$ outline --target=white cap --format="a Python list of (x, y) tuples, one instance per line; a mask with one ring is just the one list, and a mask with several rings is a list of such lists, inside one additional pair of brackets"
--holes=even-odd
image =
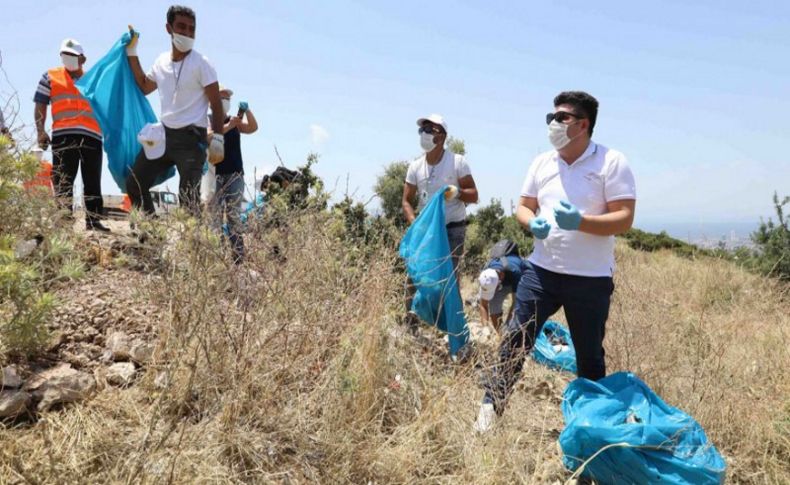
[(42, 161), (44, 153), (44, 150), (37, 146), (30, 150), (30, 153), (34, 156), (37, 161)]
[(437, 125), (441, 125), (445, 132), (448, 133), (447, 125), (442, 115), (436, 114), (432, 114), (427, 117), (417, 119), (417, 126), (421, 126), (427, 121), (431, 122)]
[(84, 55), (83, 49), (80, 43), (76, 39), (68, 38), (63, 40), (60, 47), (60, 53), (67, 53), (75, 55)]
[(493, 297), (499, 285), (499, 277), (496, 270), (490, 268), (482, 271), (478, 279), (480, 287), (480, 298), (489, 302)]
[(137, 139), (143, 146), (146, 158), (149, 160), (155, 160), (162, 157), (165, 152), (165, 132), (164, 125), (157, 123), (153, 124), (147, 123), (138, 134)]
[(228, 96), (232, 97), (234, 93), (233, 92), (233, 91), (226, 86), (222, 84), (219, 84), (219, 89), (220, 93), (225, 92), (227, 92)]

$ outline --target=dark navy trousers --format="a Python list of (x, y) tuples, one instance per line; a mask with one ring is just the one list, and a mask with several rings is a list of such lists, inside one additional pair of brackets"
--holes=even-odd
[(532, 349), (545, 321), (562, 307), (565, 313), (576, 352), (578, 376), (597, 381), (606, 375), (605, 354), (603, 343), (611, 296), (614, 286), (612, 277), (588, 277), (555, 273), (528, 262), (528, 269), (523, 274), (518, 286), (516, 296), (516, 308), (513, 318), (509, 321), (499, 349), (499, 359), (491, 376), (487, 381), (485, 401), (492, 403), (500, 414), (505, 403), (521, 373), (525, 358)]

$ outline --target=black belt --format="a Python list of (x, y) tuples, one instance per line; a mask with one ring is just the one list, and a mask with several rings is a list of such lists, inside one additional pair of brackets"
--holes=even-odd
[(468, 221), (467, 220), (464, 220), (460, 221), (453, 222), (446, 224), (446, 228), (449, 229), (467, 226), (468, 225)]

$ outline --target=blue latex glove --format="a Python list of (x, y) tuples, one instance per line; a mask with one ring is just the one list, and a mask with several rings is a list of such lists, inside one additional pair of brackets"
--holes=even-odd
[(562, 200), (554, 209), (555, 220), (560, 228), (566, 230), (577, 230), (579, 227), (582, 219), (582, 215), (576, 207), (568, 201)]
[(551, 226), (544, 217), (535, 217), (530, 221), (529, 226), (530, 230), (534, 237), (541, 240), (546, 238), (550, 230)]
[(244, 101), (240, 101), (242, 102), (239, 102), (239, 111), (246, 112), (248, 109), (248, 102)]

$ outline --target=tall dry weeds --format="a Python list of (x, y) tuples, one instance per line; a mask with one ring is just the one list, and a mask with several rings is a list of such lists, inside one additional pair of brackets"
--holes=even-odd
[[(37, 423), (0, 430), (0, 476), (4, 482), (89, 483), (552, 483), (566, 481), (556, 441), (562, 426), (560, 394), (570, 378), (530, 362), (495, 433), (478, 438), (471, 431), (481, 393), (477, 368), (450, 364), (440, 339), (432, 346), (418, 345), (398, 324), (403, 276), (397, 273), (395, 249), (383, 246), (361, 252), (343, 238), (325, 212), (304, 211), (282, 226), (254, 229), (246, 238), (250, 259), (243, 268), (233, 267), (217, 237), (203, 226), (182, 222), (170, 229), (170, 246), (148, 248), (149, 253), (165, 254), (138, 303), (162, 308), (155, 361), (132, 390), (106, 389), (90, 402), (45, 414)], [(780, 483), (790, 479), (788, 312), (787, 288), (748, 274), (724, 262), (682, 260), (668, 254), (643, 254), (618, 246), (619, 274), (606, 340), (610, 371), (633, 370), (669, 402), (694, 415), (728, 460), (731, 483)], [(492, 364), (495, 347), (483, 345), (478, 362), (483, 369)]]

